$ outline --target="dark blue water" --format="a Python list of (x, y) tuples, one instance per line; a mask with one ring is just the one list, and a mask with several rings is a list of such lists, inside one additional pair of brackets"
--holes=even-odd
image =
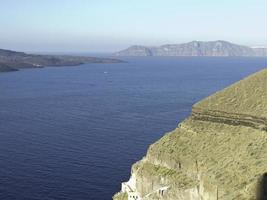
[(10, 200), (110, 200), (113, 194), (120, 190), (120, 183), (128, 179), (130, 171), (130, 166), (144, 155), (148, 146), (159, 138), (166, 132), (175, 128), (178, 122), (185, 118), (190, 112), (192, 104), (204, 97), (262, 68), (267, 65), (267, 59), (259, 58), (165, 58), (150, 57), (146, 58), (127, 58), (128, 63), (116, 64), (93, 64), (74, 67), (35, 69), (22, 70), (18, 72), (0, 74), (0, 200)]

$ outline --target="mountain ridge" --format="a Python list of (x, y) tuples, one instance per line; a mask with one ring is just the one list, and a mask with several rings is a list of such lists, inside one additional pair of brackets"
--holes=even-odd
[(159, 46), (151, 47), (140, 45), (133, 45), (128, 48), (121, 51), (115, 53), (114, 56), (220, 56), (224, 57), (239, 56), (267, 56), (267, 49), (254, 47), (254, 48), (242, 45), (235, 44), (227, 41), (221, 40), (214, 41), (192, 41), (187, 43), (175, 44), (167, 44)]

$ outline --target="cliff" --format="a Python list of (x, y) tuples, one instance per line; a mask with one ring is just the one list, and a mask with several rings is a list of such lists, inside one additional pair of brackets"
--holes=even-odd
[(265, 57), (267, 56), (267, 47), (253, 47), (253, 51), (254, 51), (256, 55), (260, 56)]
[(167, 134), (158, 141), (150, 146), (146, 155), (142, 160), (133, 165), (130, 180), (122, 184), (122, 190), (112, 198), (115, 200), (124, 199), (154, 200), (158, 199), (167, 200), (267, 200), (267, 194), (267, 78), (267, 69), (254, 74), (211, 96), (195, 104), (193, 107), (191, 116), (178, 125), (175, 130)]
[(88, 63), (116, 63), (123, 62), (117, 59), (91, 57), (75, 56), (51, 55), (47, 55), (27, 54), (22, 52), (18, 52), (14, 51), (0, 49), (0, 72), (12, 71), (24, 68), (38, 68), (48, 66), (74, 66), (83, 64)]
[(120, 51), (114, 54), (117, 56), (267, 56), (267, 52), (266, 49), (258, 48), (251, 48), (246, 46), (234, 44), (226, 41), (217, 40), (219, 41), (211, 41), (207, 42), (199, 41), (193, 41), (188, 43), (178, 44), (170, 44), (164, 45), (157, 47), (133, 46), (130, 47), (125, 50)]

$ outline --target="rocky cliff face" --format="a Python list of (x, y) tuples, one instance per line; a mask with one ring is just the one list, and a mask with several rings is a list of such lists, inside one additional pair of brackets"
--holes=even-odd
[[(201, 101), (193, 106), (192, 115), (177, 126), (175, 130), (167, 134), (158, 141), (150, 146), (146, 156), (140, 161), (133, 165), (130, 181), (123, 184), (125, 186), (129, 185), (130, 190), (124, 186), (122, 191), (114, 196), (114, 200), (125, 199), (154, 200), (158, 199), (167, 200), (267, 200), (267, 194), (267, 96), (267, 70), (263, 70), (242, 80), (231, 86)], [(135, 194), (134, 199), (132, 194)]]
[(253, 50), (257, 56), (259, 56), (266, 57), (267, 55), (267, 47), (254, 47)]
[(190, 42), (182, 44), (171, 44), (165, 45), (158, 47), (132, 46), (125, 50), (123, 50), (115, 54), (117, 56), (267, 56), (267, 52), (264, 50), (256, 48), (252, 48), (245, 46), (239, 45), (224, 41), (213, 41), (207, 42), (195, 41)]

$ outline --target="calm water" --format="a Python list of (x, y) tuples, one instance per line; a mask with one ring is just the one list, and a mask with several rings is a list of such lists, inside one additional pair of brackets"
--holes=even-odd
[(110, 200), (112, 195), (120, 189), (120, 183), (128, 179), (131, 165), (145, 154), (148, 145), (160, 138), (164, 133), (175, 128), (178, 122), (185, 118), (190, 112), (192, 104), (204, 97), (236, 81), (249, 74), (267, 66), (267, 58), (165, 58), (149, 57), (147, 58), (125, 58), (129, 63), (117, 64), (93, 64), (74, 67), (31, 69), (16, 72), (0, 74), (0, 200), (7, 200), (98, 200)]

